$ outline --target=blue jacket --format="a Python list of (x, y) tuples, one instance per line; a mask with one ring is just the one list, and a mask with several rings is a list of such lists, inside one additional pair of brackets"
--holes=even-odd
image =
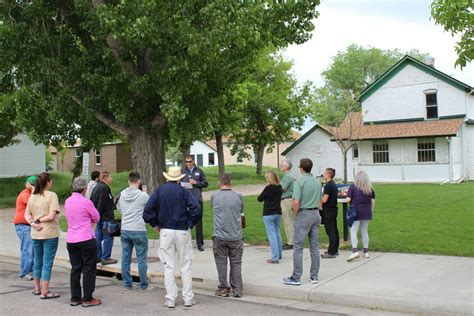
[(161, 229), (187, 230), (195, 225), (202, 217), (202, 210), (197, 200), (191, 192), (181, 187), (179, 183), (173, 182), (169, 182), (156, 189), (145, 206), (143, 216), (144, 221), (154, 227), (158, 226)]

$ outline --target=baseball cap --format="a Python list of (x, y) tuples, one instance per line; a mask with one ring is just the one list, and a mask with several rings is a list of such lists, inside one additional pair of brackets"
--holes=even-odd
[(32, 175), (34, 176), (29, 176), (26, 180), (26, 182), (34, 186), (36, 182), (36, 176)]

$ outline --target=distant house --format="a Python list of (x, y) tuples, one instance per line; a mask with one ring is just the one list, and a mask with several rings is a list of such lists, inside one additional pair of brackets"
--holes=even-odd
[(20, 141), (15, 144), (6, 147), (0, 148), (0, 178), (5, 178), (32, 175), (45, 171), (46, 166), (45, 157), (45, 153), (46, 147), (43, 145), (36, 145), (25, 135), (21, 134), (14, 138)]
[[(117, 172), (128, 171), (133, 169), (133, 166), (129, 149), (123, 144), (119, 142), (111, 142), (109, 143), (105, 143), (98, 149), (94, 149), (89, 152), (89, 170), (107, 171), (116, 173)], [(73, 168), (75, 159), (84, 157), (80, 147), (80, 141), (73, 146), (67, 147), (64, 152), (59, 151), (55, 148), (50, 146), (49, 150), (53, 155), (53, 160), (55, 164), (52, 169), (63, 172), (68, 172)]]
[[(455, 79), (436, 69), (409, 56), (405, 56), (374, 82), (363, 90), (360, 97), (362, 112), (350, 114), (352, 121), (358, 122), (355, 126), (359, 143), (353, 151), (348, 170), (352, 170), (352, 175), (359, 169), (365, 170), (374, 181), (393, 182), (421, 182), (456, 181), (460, 179), (474, 180), (474, 91), (472, 87)], [(308, 140), (307, 144), (303, 141), (284, 152), (284, 156), (297, 158), (305, 155), (317, 161), (319, 159), (326, 164), (332, 154), (328, 144), (318, 146), (316, 139), (327, 142), (333, 140), (329, 134), (321, 135), (320, 128), (314, 128), (301, 137)], [(348, 137), (347, 130), (339, 129), (337, 134)], [(338, 170), (342, 171), (342, 162)]]
[[(263, 166), (278, 168), (281, 160), (281, 154), (296, 141), (302, 136), (299, 132), (292, 130), (291, 137), (287, 141), (280, 143), (274, 145), (272, 151), (269, 153), (267, 152), (268, 146), (265, 150), (263, 161)], [(232, 137), (223, 136), (224, 154), (224, 158), (225, 164), (229, 165), (236, 164), (248, 165), (252, 166), (256, 164), (256, 154), (251, 150), (247, 150), (247, 152), (251, 158), (249, 159), (245, 158), (240, 160), (237, 155), (232, 155), (231, 151), (232, 143)], [(216, 144), (215, 140), (211, 140), (206, 142), (210, 147), (216, 149)], [(216, 162), (217, 165), (217, 159)]]
[(218, 165), (217, 149), (213, 147), (211, 142), (203, 142), (197, 141), (192, 144), (190, 150), (190, 154), (194, 157), (195, 161), (198, 166), (208, 167), (211, 166)]

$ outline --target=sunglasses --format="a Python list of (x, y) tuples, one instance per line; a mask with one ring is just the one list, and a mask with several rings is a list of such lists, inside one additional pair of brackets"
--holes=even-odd
[(192, 161), (186, 161), (186, 163), (192, 163), (194, 161), (190, 160)]

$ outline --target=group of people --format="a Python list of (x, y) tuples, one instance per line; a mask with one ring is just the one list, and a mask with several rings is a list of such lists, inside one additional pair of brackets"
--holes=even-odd
[[(71, 267), (70, 283), (71, 291), (70, 305), (87, 307), (100, 305), (102, 301), (94, 296), (97, 266), (118, 263), (111, 258), (114, 236), (119, 232), (122, 249), (121, 268), (124, 290), (151, 291), (147, 276), (147, 263), (148, 241), (146, 230), (147, 223), (160, 234), (159, 256), (163, 265), (166, 292), (165, 307), (174, 308), (178, 293), (174, 273), (176, 255), (182, 282), (182, 295), (185, 307), (190, 307), (196, 303), (193, 292), (191, 270), (193, 251), (191, 229), (196, 226), (197, 246), (199, 251), (204, 251), (202, 228), (203, 202), (201, 190), (209, 185), (203, 170), (196, 166), (192, 155), (186, 155), (185, 168), (171, 167), (163, 174), (167, 181), (149, 196), (138, 172), (131, 172), (128, 177), (128, 186), (114, 199), (111, 191), (112, 175), (108, 172), (92, 172), (90, 181), (82, 177), (74, 178), (72, 185), (72, 195), (65, 201), (64, 212), (68, 226), (66, 239)], [(297, 178), (291, 173), (292, 161), (284, 160), (280, 166), (284, 175), (280, 184), (277, 174), (271, 171), (266, 174), (268, 185), (257, 199), (264, 202), (263, 213), (265, 226), (271, 246), (271, 258), (266, 261), (272, 264), (280, 263), (283, 249), (293, 249), (293, 274), (282, 281), (286, 284), (300, 285), (303, 272), (303, 252), (305, 237), (309, 237), (311, 258), (310, 281), (317, 284), (319, 269), (319, 227), (321, 222), (320, 209), (325, 212), (326, 227), (330, 240), (330, 246), (322, 258), (332, 258), (338, 255), (337, 210), (337, 188), (333, 182), (335, 170), (328, 168), (324, 175), (327, 182), (323, 191), (320, 182), (311, 174), (312, 164), (311, 159), (301, 159), (299, 166), (301, 176)], [(60, 208), (57, 195), (52, 190), (52, 178), (47, 172), (27, 178), (25, 188), (18, 197), (14, 222), (20, 242), (20, 278), (34, 281), (33, 293), (43, 299), (59, 298), (60, 294), (49, 291), (49, 285), (54, 258), (58, 249)], [(215, 295), (240, 298), (243, 290), (242, 271), (244, 213), (244, 201), (242, 195), (232, 190), (232, 181), (229, 173), (220, 176), (220, 190), (210, 197), (214, 215), (213, 224), (212, 245), (219, 283)], [(367, 229), (375, 196), (367, 176), (364, 172), (359, 172), (347, 195), (350, 200), (358, 206), (360, 216), (351, 228), (351, 239), (353, 243), (353, 252), (348, 262), (359, 257), (357, 249), (357, 230), (362, 229), (364, 255), (368, 257), (368, 238)], [(138, 286), (133, 284), (130, 269), (133, 247), (136, 252), (140, 282)], [(280, 231), (280, 218), (283, 214), (287, 243), (283, 247)], [(121, 214), (120, 222), (115, 220), (114, 212), (117, 208)]]
[[(267, 185), (257, 198), (259, 202), (264, 202), (263, 211), (264, 223), (271, 249), (271, 258), (266, 261), (270, 264), (278, 264), (282, 257), (283, 250), (293, 250), (293, 272), (291, 276), (283, 279), (284, 283), (290, 285), (300, 285), (303, 270), (302, 259), (305, 239), (308, 235), (311, 257), (310, 282), (316, 284), (318, 280), (320, 257), (325, 259), (336, 258), (339, 254), (339, 235), (337, 224), (339, 191), (334, 179), (336, 172), (334, 168), (326, 168), (323, 175), (325, 182), (324, 189), (319, 181), (311, 173), (313, 162), (309, 159), (300, 159), (299, 166), (300, 177), (298, 179), (291, 171), (292, 165), (291, 161), (286, 159), (281, 162), (280, 169), (283, 174), (281, 183), (275, 171), (268, 171), (266, 175)], [(363, 171), (359, 171), (356, 175), (354, 182), (348, 190), (345, 196), (347, 202), (357, 209), (357, 216), (351, 227), (352, 254), (347, 259), (348, 263), (360, 257), (358, 250), (358, 230), (362, 230), (363, 250), (363, 256), (369, 259), (368, 246), (368, 224), (372, 217), (372, 211), (375, 201), (375, 194), (367, 174)], [(328, 249), (320, 255), (319, 244), (319, 227), (323, 223), (329, 240)], [(280, 231), (281, 216), (283, 217), (285, 234), (288, 242), (283, 246)]]

